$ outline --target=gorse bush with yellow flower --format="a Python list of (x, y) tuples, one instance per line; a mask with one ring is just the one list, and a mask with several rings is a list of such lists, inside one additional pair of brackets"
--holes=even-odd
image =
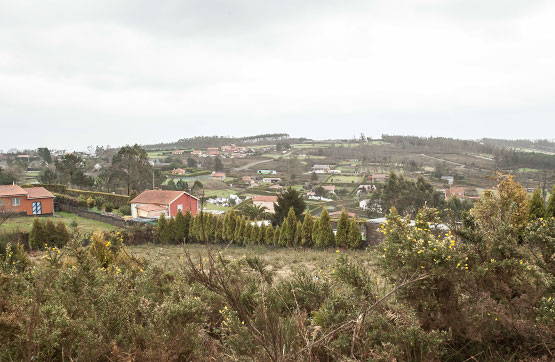
[(521, 352), (543, 355), (555, 348), (555, 320), (549, 318), (551, 311), (550, 304), (554, 289), (555, 221), (540, 219), (529, 221), (527, 194), (511, 177), (499, 176), (497, 188), (486, 193), (465, 218), (463, 225), (457, 225), (453, 232), (445, 231), (438, 227), (437, 210), (426, 208), (420, 210), (413, 225), (398, 215), (393, 208), (382, 228), (385, 238), (380, 247), (380, 264), (385, 276), (393, 283), (400, 283), (418, 274), (424, 279), (398, 293), (417, 315), (424, 330), (448, 331), (454, 344), (461, 347), (461, 355), (495, 349), (501, 344), (507, 356)]

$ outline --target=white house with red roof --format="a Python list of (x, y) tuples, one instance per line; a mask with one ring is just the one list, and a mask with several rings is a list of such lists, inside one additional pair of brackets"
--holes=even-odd
[(193, 216), (197, 214), (199, 207), (199, 199), (183, 191), (155, 190), (146, 190), (130, 201), (131, 207), (131, 213), (133, 218), (141, 217), (144, 218), (158, 218), (162, 215), (169, 217), (176, 217), (179, 210), (184, 214), (189, 210)]

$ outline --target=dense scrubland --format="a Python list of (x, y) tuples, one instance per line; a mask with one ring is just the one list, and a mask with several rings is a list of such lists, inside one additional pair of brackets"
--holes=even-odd
[[(461, 361), (552, 360), (555, 349), (554, 251), (555, 241), (554, 197), (547, 206), (538, 196), (530, 198), (523, 188), (510, 177), (499, 177), (495, 188), (485, 193), (469, 212), (447, 232), (437, 228), (439, 210), (425, 206), (418, 210), (413, 225), (393, 207), (381, 229), (385, 239), (379, 246), (353, 251), (325, 244), (314, 250), (301, 247), (251, 246), (229, 245), (233, 238), (212, 244), (199, 239), (193, 248), (186, 243), (169, 264), (160, 261), (159, 246), (128, 247), (140, 239), (159, 238), (159, 231), (120, 230), (81, 234), (78, 228), (70, 229), (64, 244), (53, 239), (35, 248), (43, 250), (29, 254), (22, 245), (3, 239), (0, 251), (0, 360), (158, 361), (165, 360), (214, 360), (323, 361), (340, 360)], [(313, 260), (281, 272), (285, 266), (302, 260)], [(272, 263), (272, 252), (282, 261)], [(299, 257), (291, 256), (297, 249)]]

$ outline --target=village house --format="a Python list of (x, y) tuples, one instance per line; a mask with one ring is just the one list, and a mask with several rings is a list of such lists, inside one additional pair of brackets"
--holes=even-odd
[(454, 177), (452, 176), (441, 176), (441, 179), (447, 181), (448, 183), (448, 185), (452, 185), (454, 182)]
[(207, 152), (208, 156), (212, 156), (212, 157), (221, 155), (220, 154), (219, 149), (216, 147), (212, 147), (214, 148), (207, 148)]
[(266, 212), (270, 213), (274, 213), (275, 211), (274, 207), (274, 203), (277, 203), (277, 196), (271, 195), (255, 195), (253, 198), (253, 204), (260, 207), (261, 206), (266, 207)]
[(252, 177), (250, 176), (243, 176), (242, 179), (243, 182), (250, 183), (252, 181)]
[(215, 180), (224, 181), (226, 177), (226, 174), (221, 172), (212, 172), (212, 174), (210, 176), (212, 180)]
[(387, 182), (389, 175), (388, 174), (380, 173), (378, 174), (369, 175), (368, 178), (373, 182)]
[(277, 171), (273, 170), (258, 170), (257, 172), (258, 174), (267, 175), (273, 175), (277, 174)]
[(336, 189), (335, 185), (323, 185), (322, 187), (326, 192), (331, 194), (335, 194), (335, 189)]
[(197, 214), (199, 203), (199, 199), (183, 191), (155, 190), (146, 190), (130, 201), (131, 207), (131, 213), (133, 218), (141, 217), (144, 218), (158, 218), (162, 215), (169, 217), (176, 217), (179, 210), (184, 214), (189, 210), (193, 216)]
[(40, 187), (22, 188), (17, 185), (0, 185), (0, 210), (8, 211), (20, 214), (31, 215), (53, 215), (54, 211), (54, 195), (44, 188)]
[(452, 197), (452, 196), (456, 196), (459, 198), (464, 198), (465, 196), (464, 188), (459, 186), (452, 186), (448, 189), (444, 190), (446, 200)]
[(266, 177), (262, 179), (262, 182), (267, 183), (277, 183), (281, 181), (281, 178), (277, 177)]
[(359, 185), (357, 192), (357, 193), (364, 192), (369, 193), (376, 190), (376, 186), (374, 185)]
[(173, 170), (172, 169), (172, 174), (179, 175), (185, 175), (187, 173), (186, 170), (185, 170), (181, 168), (177, 168)]
[(191, 153), (192, 157), (193, 156), (201, 157), (202, 155), (202, 151), (200, 150), (193, 150)]
[(174, 155), (182, 155), (184, 154), (184, 150), (176, 150), (171, 153)]
[(320, 165), (316, 164), (312, 166), (312, 168), (313, 172), (318, 173), (330, 173), (331, 167), (333, 166), (329, 165)]

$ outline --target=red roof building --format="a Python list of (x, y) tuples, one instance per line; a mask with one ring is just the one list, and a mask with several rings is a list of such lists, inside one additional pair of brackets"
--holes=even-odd
[(211, 176), (210, 174), (211, 179), (216, 180), (224, 181), (226, 177), (226, 174), (221, 172), (212, 172)]
[(181, 191), (155, 190), (146, 190), (130, 201), (131, 207), (131, 213), (134, 218), (140, 217), (147, 218), (158, 218), (162, 215), (169, 217), (176, 217), (179, 210), (184, 214), (189, 210), (193, 216), (197, 214), (199, 205), (199, 199), (185, 192)]
[(268, 213), (274, 213), (275, 211), (274, 207), (274, 203), (277, 203), (277, 196), (271, 195), (255, 195), (253, 198), (253, 204), (257, 206), (261, 206), (266, 207)]
[(0, 185), (0, 210), (11, 211), (19, 214), (32, 215), (52, 215), (54, 212), (54, 195), (44, 188), (40, 187), (22, 188), (17, 185)]
[(445, 190), (445, 198), (448, 199), (452, 197), (452, 196), (456, 196), (459, 198), (463, 198), (465, 197), (464, 188), (459, 186), (453, 186), (448, 189)]

